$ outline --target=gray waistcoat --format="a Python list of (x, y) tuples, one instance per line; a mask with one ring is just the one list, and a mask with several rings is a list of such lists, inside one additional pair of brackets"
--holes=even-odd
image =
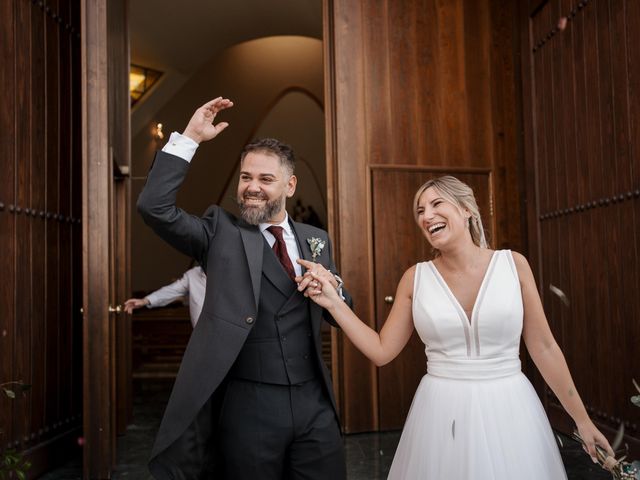
[(258, 314), (254, 325), (237, 359), (229, 372), (230, 377), (265, 383), (285, 385), (302, 383), (315, 377), (318, 373), (315, 358), (309, 311), (309, 301), (302, 293), (297, 291), (296, 285), (288, 276), (272, 250), (264, 241), (263, 264)]

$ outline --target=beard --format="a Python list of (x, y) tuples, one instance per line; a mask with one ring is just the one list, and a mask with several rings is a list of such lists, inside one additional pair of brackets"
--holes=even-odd
[[(284, 206), (286, 199), (285, 195), (279, 198), (269, 201), (267, 196), (261, 192), (257, 194), (246, 194), (237, 198), (237, 202), (242, 219), (251, 225), (257, 225), (261, 223), (268, 223)], [(263, 206), (257, 206), (247, 205), (244, 201), (248, 199), (255, 199), (268, 200)]]

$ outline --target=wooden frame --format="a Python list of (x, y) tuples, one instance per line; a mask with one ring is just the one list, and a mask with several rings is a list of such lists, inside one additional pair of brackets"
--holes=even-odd
[(115, 435), (112, 411), (113, 385), (110, 359), (111, 345), (111, 331), (109, 306), (110, 277), (109, 248), (109, 210), (110, 198), (109, 194), (112, 165), (109, 154), (108, 70), (107, 13), (107, 0), (83, 0), (81, 12), (82, 38), (82, 82), (83, 88), (82, 107), (83, 209), (83, 348), (84, 369), (83, 406), (84, 445), (83, 472), (85, 478), (109, 478), (112, 459), (115, 453)]

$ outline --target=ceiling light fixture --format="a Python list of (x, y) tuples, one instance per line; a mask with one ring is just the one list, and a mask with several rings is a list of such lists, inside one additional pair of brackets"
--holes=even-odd
[(132, 64), (130, 66), (130, 90), (131, 108), (144, 96), (159, 79), (162, 75), (162, 72), (138, 65)]

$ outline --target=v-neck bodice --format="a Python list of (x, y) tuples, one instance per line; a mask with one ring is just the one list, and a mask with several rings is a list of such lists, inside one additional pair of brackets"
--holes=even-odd
[(425, 345), (431, 373), (431, 365), (435, 365), (455, 359), (464, 360), (508, 359), (512, 367), (516, 361), (519, 369), (519, 348), (523, 317), (523, 308), (519, 280), (511, 252), (507, 250), (494, 252), (481, 284), (470, 318), (468, 318), (462, 307), (432, 262), (424, 262), (417, 265), (414, 281), (413, 314), (415, 327)]
[(483, 294), (488, 277), (490, 277), (496, 255), (496, 251), (494, 251), (491, 256), (489, 263), (482, 278), (480, 286), (475, 299), (472, 305), (471, 317), (468, 316), (461, 303), (455, 295), (433, 261), (427, 262), (427, 265), (432, 269), (434, 274), (437, 278), (446, 292), (451, 298), (453, 304), (462, 311), (462, 313), (469, 323), (473, 324), (475, 310), (479, 299)]

